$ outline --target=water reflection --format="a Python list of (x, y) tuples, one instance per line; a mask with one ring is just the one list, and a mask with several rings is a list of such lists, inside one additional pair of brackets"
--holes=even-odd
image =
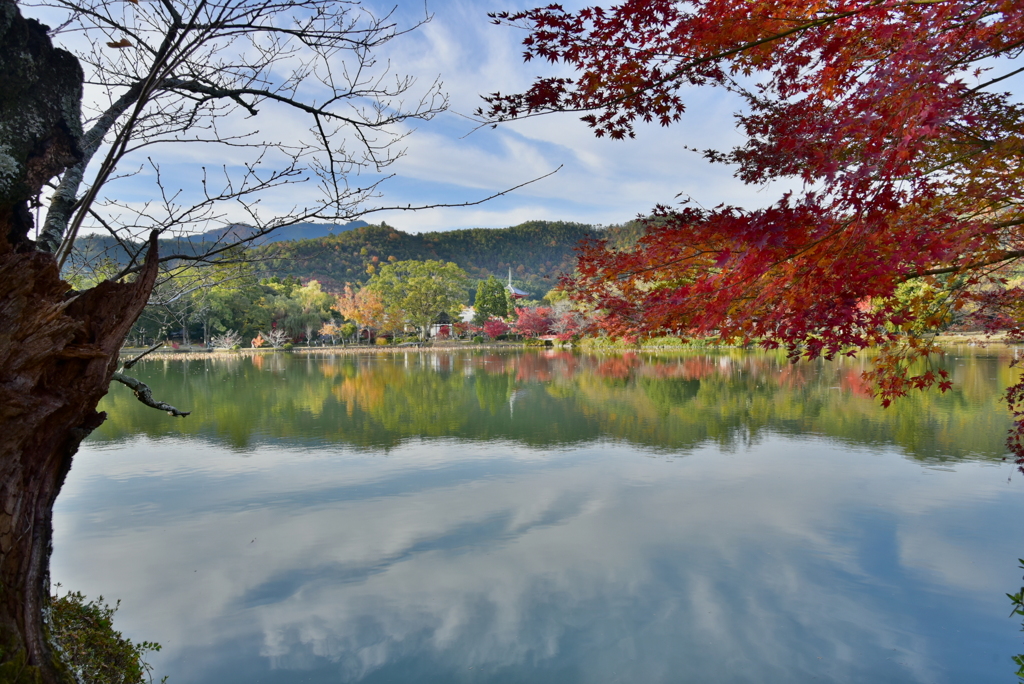
[(562, 352), (511, 354), (479, 353), (406, 354), (397, 357), (268, 355), (251, 357), (219, 355), (200, 361), (156, 360), (142, 366), (140, 375), (172, 403), (194, 410), (187, 421), (172, 421), (138, 404), (128, 392), (113, 391), (103, 405), (111, 417), (93, 436), (102, 442), (136, 436), (193, 435), (244, 451), (266, 439), (301, 444), (338, 443), (364, 447), (392, 447), (410, 438), (445, 437), (480, 440), (503, 439), (536, 446), (570, 445), (607, 437), (676, 453), (710, 441), (729, 448), (758, 441), (763, 434), (818, 434), (858, 444), (898, 444), (906, 454), (918, 459), (1002, 458), (1009, 421), (999, 391), (1014, 381), (1005, 349), (963, 356), (947, 357), (940, 363), (952, 373), (955, 388), (944, 396), (937, 392), (912, 395), (881, 412), (860, 377), (866, 363), (861, 359), (791, 365), (779, 354), (733, 352), (647, 359), (628, 354), (608, 357), (580, 356)]
[(958, 395), (914, 397), (912, 406), (880, 411), (857, 383), (857, 365), (790, 367), (774, 356), (727, 354), (665, 359), (556, 355), (415, 355), (388, 359), (268, 357), (259, 362), (148, 364), (147, 378), (196, 410), (196, 422), (156, 420), (113, 397), (111, 425), (79, 455), (57, 507), (54, 579), (78, 590), (122, 598), (121, 627), (131, 636), (164, 642), (158, 667), (178, 682), (949, 682), (1006, 680), (1018, 649), (1017, 626), (1006, 619), (1005, 587), (1012, 586), (1024, 505), (1010, 466), (999, 466), (1005, 418), (995, 398), (999, 361), (983, 356), (946, 361), (958, 377)]

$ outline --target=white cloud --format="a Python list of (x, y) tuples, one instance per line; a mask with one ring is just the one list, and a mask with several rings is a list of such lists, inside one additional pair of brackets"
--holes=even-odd
[[(514, 225), (525, 217), (603, 223), (626, 221), (682, 193), (709, 207), (724, 202), (743, 205), (764, 204), (775, 194), (745, 187), (732, 178), (730, 169), (710, 166), (685, 147), (727, 147), (738, 139), (730, 115), (738, 101), (721, 92), (695, 90), (687, 95), (691, 107), (683, 121), (667, 129), (654, 125), (639, 125), (635, 141), (600, 140), (572, 114), (548, 116), (480, 129), (469, 117), (483, 104), (480, 95), (495, 92), (523, 91), (537, 75), (557, 72), (561, 67), (522, 62), (522, 32), (490, 23), (486, 11), (530, 7), (528, 2), (503, 3), (498, 7), (454, 0), (428, 4), (433, 20), (378, 49), (376, 70), (414, 76), (417, 81), (405, 98), (413, 104), (440, 76), (450, 97), (451, 111), (434, 119), (395, 127), (394, 134), (412, 134), (398, 146), (407, 148), (406, 156), (385, 171), (397, 176), (382, 186), (383, 197), (366, 207), (464, 203), (503, 191), (562, 167), (554, 176), (522, 188), (484, 207), (367, 216), (372, 222), (382, 218), (407, 231)], [(223, 165), (236, 175), (253, 158), (252, 151), (209, 144), (172, 144), (142, 149), (121, 166), (125, 170), (147, 166), (146, 157), (152, 154), (163, 170), (167, 187), (184, 190), (180, 201), (187, 202), (200, 191), (200, 166), (216, 174)], [(311, 141), (308, 119), (287, 108), (265, 102), (257, 119), (247, 118), (240, 113), (217, 120), (218, 133), (225, 136), (256, 131), (255, 140), (273, 139), (292, 144)], [(314, 205), (322, 198), (314, 182), (267, 193), (261, 205), (268, 215), (289, 212), (293, 207)], [(137, 176), (119, 181), (110, 192), (119, 199), (140, 203), (157, 196), (152, 173), (146, 168)], [(408, 28), (423, 18), (423, 6), (416, 4), (396, 7), (394, 18), (399, 28)], [(217, 213), (226, 221), (247, 220), (241, 208), (229, 205)], [(288, 160), (273, 151), (262, 161), (263, 168), (282, 168)], [(354, 187), (381, 178), (372, 171), (351, 176)], [(391, 11), (392, 5), (376, 3), (379, 14)], [(349, 150), (357, 151), (358, 145), (350, 140)]]
[[(258, 644), (260, 660), (230, 665), (300, 670), (332, 663), (351, 681), (402, 658), (422, 658), (447, 666), (495, 668), (566, 662), (582, 667), (652, 667), (642, 681), (670, 681), (672, 664), (661, 659), (674, 652), (697, 677), (727, 661), (765, 673), (849, 673), (876, 666), (863, 654), (891, 651), (905, 664), (906, 681), (935, 681), (937, 656), (912, 615), (878, 597), (912, 590), (952, 592), (977, 605), (1002, 607), (1000, 588), (1012, 586), (1013, 567), (983, 567), (964, 573), (953, 555), (959, 541), (928, 522), (937, 506), (959, 511), (977, 507), (964, 523), (982, 524), (988, 498), (1005, 496), (997, 470), (963, 463), (964, 478), (922, 477), (922, 466), (896, 456), (833, 446), (824, 440), (779, 438), (728, 455), (711, 446), (674, 459), (644, 458), (630, 447), (596, 443), (556, 452), (500, 443), (416, 440), (382, 454), (266, 447), (245, 458), (213, 446), (166, 440), (83, 450), (61, 499), (55, 524), (54, 579), (74, 589), (123, 598), (120, 626), (125, 632), (165, 643), (156, 663), (180, 663), (209, 647), (228, 659), (232, 644)], [(886, 539), (891, 528), (899, 542), (899, 559), (881, 571), (864, 535)], [(990, 557), (995, 532), (971, 542), (979, 556)], [(580, 652), (601, 654), (581, 666)]]

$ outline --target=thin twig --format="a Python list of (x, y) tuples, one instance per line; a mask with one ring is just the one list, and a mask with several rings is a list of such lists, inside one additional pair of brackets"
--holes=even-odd
[(124, 364), (123, 363), (122, 370), (126, 370), (130, 369), (139, 361), (144, 357), (164, 345), (163, 340)]

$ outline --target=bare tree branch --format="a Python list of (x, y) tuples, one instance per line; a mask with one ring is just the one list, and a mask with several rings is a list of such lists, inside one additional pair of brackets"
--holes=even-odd
[[(86, 70), (86, 79), (107, 101), (92, 101), (81, 163), (65, 172), (51, 198), (37, 245), (40, 250), (56, 253), (60, 264), (67, 263), (82, 227), (103, 226), (125, 243), (154, 228), (162, 233), (190, 234), (203, 224), (224, 223), (231, 205), (241, 209), (262, 232), (310, 219), (351, 220), (375, 196), (382, 178), (356, 188), (349, 184), (349, 175), (365, 167), (378, 173), (404, 154), (397, 146), (408, 132), (401, 123), (428, 119), (448, 107), (439, 80), (419, 86), (413, 77), (395, 75), (388, 63), (378, 63), (373, 51), (430, 20), (429, 14), (410, 26), (398, 27), (390, 12), (378, 16), (358, 3), (329, 0), (186, 0), (182, 2), (110, 3), (105, 0), (40, 0), (33, 5), (68, 13), (55, 35), (75, 51)], [(185, 143), (226, 147), (237, 151), (221, 169), (224, 180), (216, 183), (206, 174), (174, 179), (183, 186), (171, 188), (152, 161), (154, 192), (142, 203), (111, 200), (119, 166), (136, 163), (139, 150), (172, 147), (177, 153)], [(267, 209), (261, 199), (292, 183), (310, 188), (290, 210)], [(256, 128), (266, 109), (306, 124)]]
[(164, 341), (161, 341), (122, 365), (121, 370), (129, 370), (144, 357), (158, 349), (164, 345)]
[(114, 372), (112, 379), (121, 383), (127, 386), (134, 391), (135, 396), (145, 405), (156, 409), (165, 411), (170, 415), (176, 417), (184, 417), (190, 415), (191, 411), (182, 411), (167, 403), (153, 399), (151, 388), (137, 379), (126, 375), (119, 371)]

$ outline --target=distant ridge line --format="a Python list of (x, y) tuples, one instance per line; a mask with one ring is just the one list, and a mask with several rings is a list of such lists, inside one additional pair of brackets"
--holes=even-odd
[[(343, 224), (299, 223), (278, 228), (265, 235), (253, 241), (254, 246), (276, 242), (316, 239), (361, 228), (370, 225), (367, 221), (357, 220)], [(198, 239), (205, 242), (235, 242), (248, 239), (258, 230), (248, 224), (229, 224), (229, 225), (192, 236), (193, 240)]]

